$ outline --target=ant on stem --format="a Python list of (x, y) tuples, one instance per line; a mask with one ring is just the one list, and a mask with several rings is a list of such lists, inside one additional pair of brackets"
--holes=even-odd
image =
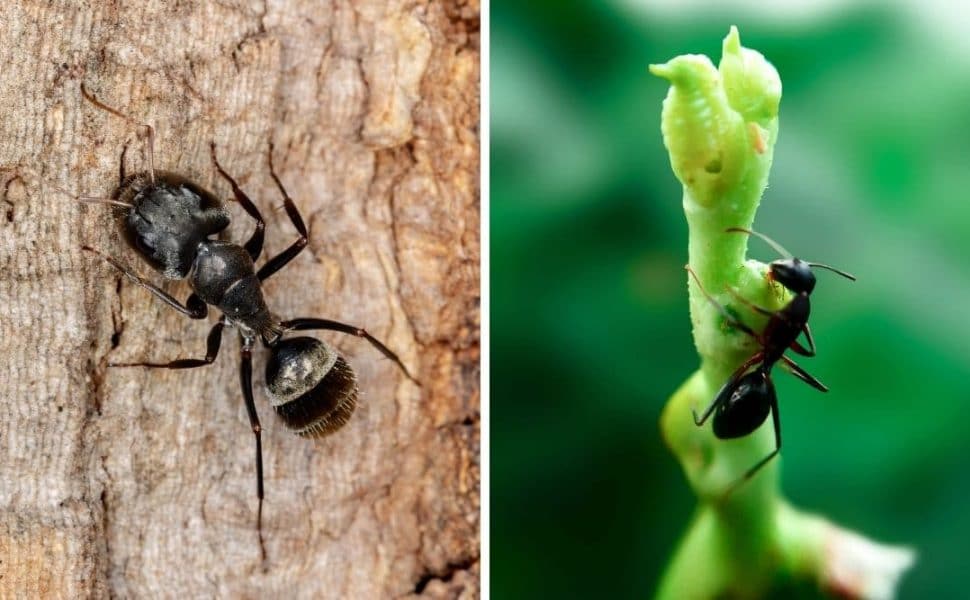
[[(756, 332), (736, 318), (706, 291), (690, 265), (685, 266), (703, 294), (722, 314), (730, 325), (751, 336), (761, 348), (737, 368), (701, 415), (693, 411), (694, 423), (700, 427), (713, 415), (712, 430), (718, 439), (733, 439), (747, 436), (760, 427), (771, 412), (775, 434), (775, 449), (747, 470), (744, 475), (729, 487), (725, 495), (750, 478), (779, 453), (782, 443), (780, 419), (776, 392), (771, 377), (771, 369), (777, 363), (804, 382), (823, 392), (829, 391), (824, 385), (784, 354), (789, 349), (801, 356), (814, 357), (816, 348), (808, 324), (810, 313), (810, 296), (816, 282), (812, 267), (824, 268), (854, 281), (854, 276), (824, 264), (806, 262), (794, 257), (781, 246), (766, 236), (752, 230), (734, 227), (725, 232), (742, 233), (759, 237), (786, 258), (775, 260), (769, 264), (767, 279), (776, 281), (793, 293), (791, 300), (780, 309), (773, 311), (758, 306), (744, 298), (734, 288), (728, 287), (729, 293), (754, 311), (769, 318), (761, 334)], [(809, 347), (805, 348), (797, 339), (803, 332)]]

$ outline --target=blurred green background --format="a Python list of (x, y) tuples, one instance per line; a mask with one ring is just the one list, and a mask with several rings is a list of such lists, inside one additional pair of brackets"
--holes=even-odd
[[(738, 24), (743, 45), (761, 51), (780, 71), (784, 88), (773, 172), (755, 226), (806, 259), (833, 264), (859, 276), (855, 284), (822, 272), (813, 299), (813, 328), (820, 355), (801, 363), (832, 389), (821, 395), (780, 371), (776, 375), (784, 431), (783, 488), (793, 502), (881, 541), (913, 544), (920, 557), (900, 589), (901, 598), (965, 598), (969, 596), (970, 480), (968, 421), (970, 269), (970, 52), (962, 15), (942, 12), (944, 4), (899, 3), (885, 7), (795, 2), (758, 12), (755, 2), (628, 2), (494, 2), (491, 7), (491, 591), (495, 598), (642, 598), (650, 595), (696, 504), (678, 466), (659, 438), (658, 416), (667, 397), (697, 365), (687, 312), (686, 235), (679, 184), (672, 175), (659, 132), (660, 107), (668, 84), (647, 74), (646, 66), (683, 53), (707, 53), (717, 64), (729, 25)], [(780, 587), (774, 597), (815, 597), (814, 586)], [(751, 242), (752, 255), (765, 261), (776, 257), (760, 242)]]

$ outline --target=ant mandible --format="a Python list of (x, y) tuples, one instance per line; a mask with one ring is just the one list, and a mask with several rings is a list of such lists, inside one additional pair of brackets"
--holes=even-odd
[(110, 204), (116, 209), (127, 243), (167, 279), (187, 279), (192, 292), (184, 304), (114, 259), (84, 245), (84, 250), (97, 254), (132, 281), (191, 319), (205, 319), (211, 304), (223, 314), (207, 335), (205, 358), (182, 358), (162, 363), (114, 363), (109, 366), (185, 369), (211, 365), (219, 353), (224, 327), (236, 327), (241, 338), (240, 377), (242, 391), (256, 445), (257, 497), (257, 528), (261, 557), (266, 557), (262, 533), (263, 475), (260, 422), (255, 407), (252, 385), (252, 351), (258, 337), (270, 352), (265, 374), (271, 404), (283, 423), (303, 437), (322, 437), (345, 425), (357, 405), (357, 376), (342, 356), (327, 344), (312, 337), (283, 337), (290, 330), (331, 330), (364, 338), (419, 385), (395, 353), (362, 328), (328, 319), (306, 318), (283, 320), (269, 310), (260, 285), (296, 257), (308, 244), (308, 231), (296, 207), (275, 172), (272, 159), (273, 145), (269, 145), (268, 160), (270, 174), (283, 197), (285, 209), (300, 238), (256, 270), (254, 263), (262, 254), (265, 224), (259, 210), (217, 161), (214, 142), (209, 145), (214, 168), (231, 186), (235, 199), (256, 222), (256, 229), (244, 246), (209, 238), (229, 227), (229, 214), (213, 194), (176, 173), (155, 170), (153, 154), (154, 130), (96, 99), (81, 84), (81, 93), (90, 103), (147, 131), (148, 170), (125, 176), (126, 145), (121, 154), (118, 186), (109, 198), (75, 197), (81, 202)]
[[(733, 316), (705, 290), (695, 272), (687, 265), (687, 269), (703, 294), (724, 316), (729, 324), (755, 339), (761, 349), (735, 370), (700, 417), (693, 411), (694, 423), (700, 427), (714, 414), (712, 429), (718, 439), (733, 439), (749, 435), (764, 423), (771, 411), (775, 435), (775, 449), (749, 469), (728, 488), (726, 495), (740, 484), (749, 479), (780, 452), (782, 441), (780, 419), (776, 393), (771, 377), (771, 369), (779, 360), (790, 373), (824, 393), (828, 389), (783, 353), (788, 349), (807, 357), (814, 356), (816, 348), (808, 325), (810, 313), (810, 296), (816, 282), (812, 267), (824, 268), (854, 281), (854, 276), (824, 264), (806, 262), (794, 257), (778, 244), (763, 234), (745, 228), (730, 228), (725, 231), (758, 236), (787, 258), (778, 259), (769, 264), (767, 279), (776, 281), (794, 294), (791, 300), (779, 310), (773, 311), (759, 307), (741, 296), (732, 287), (727, 289), (734, 297), (768, 319), (765, 329), (759, 334)], [(802, 346), (797, 339), (804, 332), (809, 348)]]

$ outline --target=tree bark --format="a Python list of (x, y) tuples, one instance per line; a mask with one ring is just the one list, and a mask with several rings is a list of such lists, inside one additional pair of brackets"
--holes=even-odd
[[(138, 9), (105, 0), (82, 4), (25, 0), (5, 5), (0, 19), (0, 324), (0, 597), (305, 597), (309, 598), (474, 597), (479, 596), (479, 44), (477, 0), (443, 2), (325, 1), (144, 2)], [(256, 401), (262, 423), (266, 487), (264, 527), (268, 559), (262, 564), (256, 534), (255, 448), (239, 386), (239, 343), (229, 330), (216, 363), (192, 371), (109, 367), (108, 362), (155, 361), (204, 356), (208, 322), (191, 321), (162, 304), (81, 246), (94, 246), (158, 283), (164, 281), (122, 241), (107, 205), (82, 205), (57, 190), (106, 197), (117, 183), (119, 154), (128, 141), (128, 172), (146, 169), (148, 153), (136, 127), (82, 99), (80, 82), (103, 102), (156, 129), (155, 167), (183, 174), (226, 199), (233, 197), (208, 160), (208, 144), (216, 142), (220, 159), (268, 220), (265, 256), (273, 256), (297, 239), (266, 166), (268, 143), (275, 143), (275, 167), (310, 228), (309, 248), (264, 286), (271, 309), (285, 318), (320, 316), (363, 326), (394, 350), (423, 383), (418, 388), (369, 345), (350, 335), (316, 333), (339, 349), (359, 374), (360, 405), (347, 426), (323, 440), (300, 439), (274, 420), (262, 382), (263, 349), (255, 354)], [(231, 201), (230, 240), (242, 244), (254, 223)], [(181, 300), (190, 292), (183, 281), (162, 286)]]

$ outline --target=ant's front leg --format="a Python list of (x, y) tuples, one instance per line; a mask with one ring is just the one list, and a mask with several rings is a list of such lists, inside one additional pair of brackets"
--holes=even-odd
[(146, 289), (158, 298), (179, 312), (193, 319), (205, 319), (208, 313), (208, 307), (195, 293), (191, 294), (184, 305), (175, 298), (150, 282), (142, 278), (116, 260), (88, 246), (82, 246), (83, 250), (99, 255), (110, 264), (121, 272), (133, 282)]
[(728, 310), (708, 293), (693, 270), (688, 263), (685, 268), (693, 279), (702, 293), (711, 304), (715, 306), (732, 326), (744, 332), (760, 342), (761, 338), (756, 332), (733, 316)]
[(746, 305), (754, 311), (769, 318), (775, 316), (776, 312), (766, 309), (755, 304), (741, 295), (737, 290), (732, 287), (728, 287), (726, 290), (740, 302)]

